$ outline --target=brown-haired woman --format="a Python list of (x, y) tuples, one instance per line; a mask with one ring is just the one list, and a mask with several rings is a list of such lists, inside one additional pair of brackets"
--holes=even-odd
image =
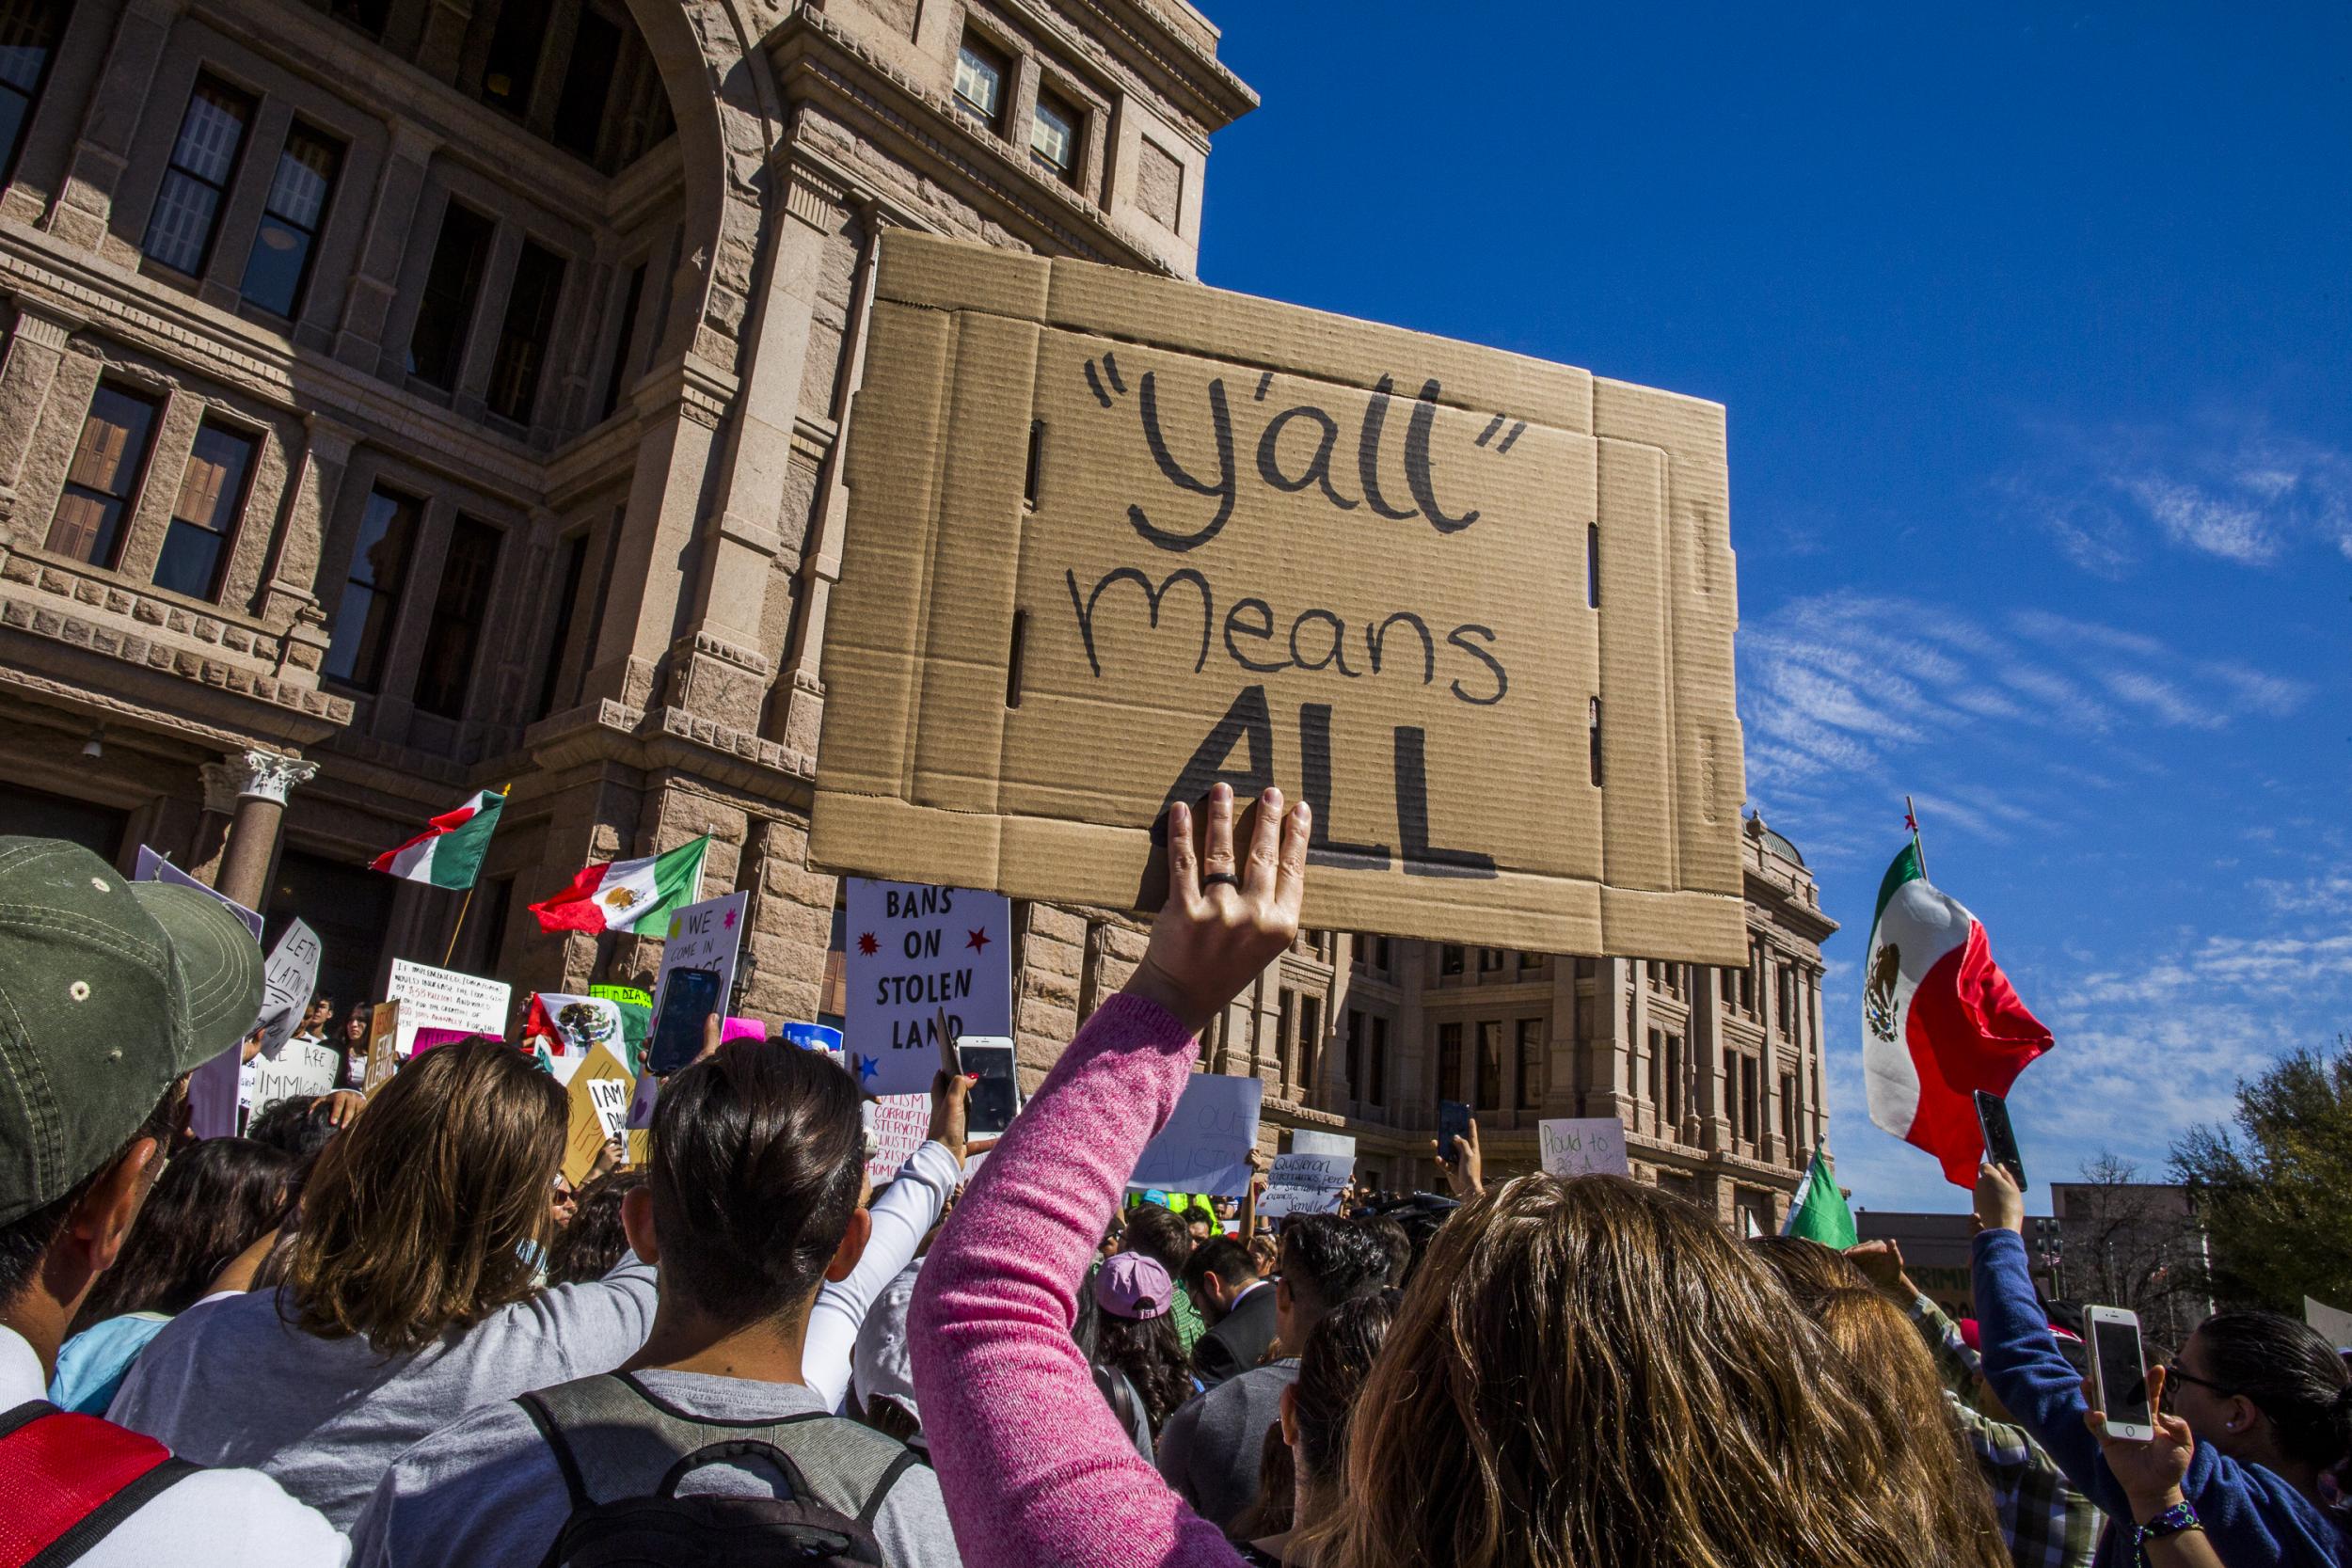
[(654, 1312), (654, 1271), (629, 1256), (605, 1279), (533, 1294), (537, 1264), (552, 1236), (548, 1195), (564, 1151), (568, 1109), (564, 1090), (527, 1057), (499, 1040), (476, 1039), (442, 1047), (415, 1057), (324, 1152), (305, 1192), (300, 1233), (285, 1287), (217, 1303), (178, 1320), (147, 1349), (112, 1409), (113, 1417), (201, 1464), (259, 1467), (345, 1531), (391, 1461), (412, 1443), (479, 1405), (620, 1364), (643, 1343)]
[[(1624, 1180), (1528, 1176), (1501, 1184), (1462, 1208), (1433, 1242), (1356, 1406), (1342, 1529), (1318, 1568), (1974, 1568), (1975, 1544), (1922, 1539), (1908, 1526), (1917, 1510), (1829, 1344), (1762, 1266), (1690, 1204)], [(1295, 938), (1311, 820), (1267, 791), (1248, 855), (1236, 853), (1232, 791), (1219, 784), (1205, 806), (1205, 842), (1196, 846), (1187, 804), (1168, 814), (1169, 895), (1135, 978), (1094, 1012), (971, 1186), (919, 1276), (911, 1332), (917, 1395), (966, 1568), (1238, 1567), (1240, 1556), (1136, 1455), (1092, 1384), (1066, 1329), (1095, 1243), (1139, 1152), (1169, 1115), (1198, 1057), (1197, 1033)]]

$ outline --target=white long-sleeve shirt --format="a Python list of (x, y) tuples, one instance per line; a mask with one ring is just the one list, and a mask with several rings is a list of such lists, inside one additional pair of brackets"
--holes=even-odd
[(803, 1383), (832, 1409), (841, 1408), (851, 1380), (853, 1351), (866, 1314), (886, 1285), (913, 1260), (923, 1238), (937, 1223), (962, 1173), (957, 1159), (943, 1144), (930, 1140), (918, 1147), (895, 1180), (871, 1201), (872, 1233), (859, 1262), (849, 1277), (823, 1287), (811, 1312), (802, 1357)]

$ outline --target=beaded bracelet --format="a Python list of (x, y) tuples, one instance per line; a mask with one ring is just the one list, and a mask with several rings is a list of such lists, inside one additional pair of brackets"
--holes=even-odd
[(2192, 1529), (2201, 1529), (2202, 1526), (2192, 1505), (2185, 1499), (2168, 1507), (2149, 1521), (2135, 1528), (2135, 1546), (2143, 1545), (2151, 1540), (2167, 1538)]

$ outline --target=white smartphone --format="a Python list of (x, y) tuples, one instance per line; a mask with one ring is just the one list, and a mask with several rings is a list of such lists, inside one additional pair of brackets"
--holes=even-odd
[(2153, 1440), (2154, 1433), (2138, 1319), (2132, 1309), (2090, 1305), (2083, 1310), (2089, 1335), (2094, 1406), (2104, 1414), (2107, 1432), (2117, 1438), (2142, 1442)]
[(957, 1041), (958, 1057), (964, 1072), (977, 1076), (967, 1100), (967, 1133), (973, 1137), (995, 1136), (1008, 1130), (1020, 1106), (1014, 1041), (1009, 1037), (960, 1036)]

